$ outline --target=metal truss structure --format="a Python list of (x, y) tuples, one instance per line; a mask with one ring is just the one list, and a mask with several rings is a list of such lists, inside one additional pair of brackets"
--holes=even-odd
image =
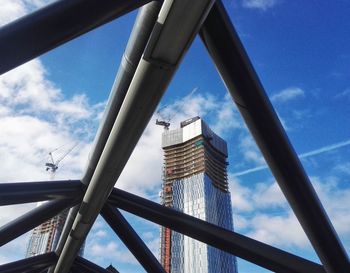
[[(60, 0), (5, 26), (0, 29), (0, 75), (9, 70), (124, 14), (142, 6), (138, 15), (111, 92), (106, 111), (97, 135), (87, 170), (80, 181), (31, 182), (25, 183), (0, 183), (0, 206), (47, 200), (51, 200), (1, 227), (0, 232), (0, 246), (27, 232), (67, 208), (71, 208), (66, 224), (56, 251), (21, 260), (0, 266), (1, 273), (19, 272), (30, 273), (47, 271), (56, 273), (79, 272), (107, 272), (106, 270), (76, 255), (99, 213), (104, 218), (137, 259), (147, 272), (165, 272), (156, 258), (118, 210), (122, 209), (158, 224), (167, 227), (272, 271), (282, 273), (350, 273), (349, 259), (304, 170), (254, 70), (224, 7), (220, 0), (168, 0), (151, 2), (146, 0)], [(318, 264), (239, 234), (208, 223), (113, 187), (120, 174), (187, 50), (197, 34), (199, 34), (226, 86), (263, 154), (278, 183), (323, 265)]]

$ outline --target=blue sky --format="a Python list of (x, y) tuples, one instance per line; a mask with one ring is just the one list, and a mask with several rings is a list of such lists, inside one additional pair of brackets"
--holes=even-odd
[[(225, 0), (225, 5), (256, 70), (304, 166), (348, 252), (350, 248), (350, 132), (349, 120), (350, 86), (349, 80), (350, 62), (350, 23), (348, 19), (349, 3), (344, 0), (332, 1), (240, 0), (235, 1)], [(47, 180), (48, 176), (43, 167), (49, 151), (61, 145), (78, 141), (80, 145), (63, 162), (56, 178), (79, 178), (84, 169), (91, 143), (107, 99), (136, 14), (134, 12), (87, 34), (52, 51), (0, 77), (0, 158), (3, 163), (0, 167), (0, 181), (12, 181)], [(279, 189), (227, 92), (200, 40), (196, 39), (188, 52), (161, 102), (161, 115), (171, 118), (171, 128), (176, 128), (181, 120), (197, 115), (203, 116), (214, 130), (229, 142), (229, 174), (236, 231), (304, 257), (319, 261)], [(161, 182), (162, 152), (160, 148), (161, 128), (154, 125), (155, 115), (151, 121), (116, 185), (156, 201)], [(144, 272), (109, 228), (98, 218), (86, 243), (86, 257), (103, 266), (113, 263), (121, 272)], [(47, 3), (45, 0), (0, 0), (0, 24), (4, 24)], [(130, 215), (125, 215), (157, 256), (158, 250), (159, 228), (153, 224)], [(28, 234), (0, 248), (0, 264), (22, 258)], [(0, 208), (0, 224), (4, 224), (19, 213), (23, 213), (36, 204)], [(269, 272), (239, 259), (239, 272)]]

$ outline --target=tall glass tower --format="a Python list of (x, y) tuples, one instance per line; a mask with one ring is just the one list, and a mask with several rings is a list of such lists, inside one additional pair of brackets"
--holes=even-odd
[[(180, 123), (180, 128), (173, 130), (165, 130), (162, 136), (162, 147), (164, 151), (164, 158), (163, 183), (161, 199), (163, 205), (174, 208), (187, 214), (220, 226), (233, 231), (231, 202), (227, 179), (227, 146), (225, 141), (214, 133), (198, 116)], [(160, 249), (162, 265), (168, 273), (188, 273), (192, 272), (211, 273), (237, 273), (236, 260), (234, 256), (166, 228), (162, 228)]]

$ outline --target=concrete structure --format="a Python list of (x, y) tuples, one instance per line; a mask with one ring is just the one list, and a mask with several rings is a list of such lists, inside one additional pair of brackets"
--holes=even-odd
[[(225, 228), (229, 230), (233, 230), (231, 203), (227, 180), (227, 147), (226, 142), (214, 133), (199, 117), (195, 117), (181, 123), (181, 128), (173, 130), (165, 130), (162, 137), (162, 144), (165, 160), (164, 164), (162, 196), (162, 204), (167, 207), (172, 207), (182, 212)], [(229, 254), (166, 228), (161, 229), (161, 262), (166, 272), (179, 273), (201, 272), (206, 273), (237, 273), (235, 257)]]

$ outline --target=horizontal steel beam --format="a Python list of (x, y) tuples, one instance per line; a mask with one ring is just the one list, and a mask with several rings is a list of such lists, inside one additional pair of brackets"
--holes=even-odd
[(50, 219), (65, 209), (73, 206), (80, 201), (69, 199), (63, 199), (59, 200), (50, 201), (41, 205), (21, 216), (6, 224), (0, 228), (0, 247), (12, 240), (16, 238), (34, 228), (44, 222)]
[(28, 258), (13, 262), (1, 265), (0, 266), (0, 272), (3, 273), (19, 273), (19, 272), (23, 273), (42, 272), (43, 270), (56, 263), (58, 258), (56, 254), (53, 252), (49, 252), (51, 253), (47, 253)]
[(108, 202), (110, 205), (114, 206), (153, 222), (171, 229), (229, 253), (265, 268), (275, 272), (288, 273), (325, 273), (324, 268), (320, 265), (289, 253), (263, 243), (196, 218), (175, 210), (171, 209), (148, 200), (115, 188), (109, 197)]
[(17, 204), (35, 202), (56, 199), (64, 199), (77, 198), (78, 196), (82, 196), (84, 187), (82, 183), (78, 180), (68, 180), (66, 181), (52, 181), (32, 182), (0, 183), (0, 206)]
[(101, 209), (101, 215), (118, 236), (123, 242), (146, 271), (146, 272), (159, 273), (165, 273), (164, 269), (157, 259), (127, 221), (120, 212), (116, 209), (107, 204)]
[(224, 7), (220, 0), (218, 0), (208, 16), (200, 32), (200, 36), (215, 64), (226, 86), (231, 94), (255, 140), (263, 154), (267, 163), (270, 167), (280, 187), (328, 273), (350, 273), (350, 265), (348, 257), (314, 189), (277, 116), (251, 63)]
[(85, 33), (97, 27), (123, 15), (149, 2), (149, 0), (106, 0), (102, 1), (96, 0), (60, 0), (48, 5), (41, 9), (4, 26), (0, 30), (0, 74), (4, 73), (9, 70), (26, 62), (56, 47)]
[(70, 273), (110, 273), (109, 271), (88, 260), (83, 258), (79, 256), (77, 256), (74, 262), (70, 271)]

